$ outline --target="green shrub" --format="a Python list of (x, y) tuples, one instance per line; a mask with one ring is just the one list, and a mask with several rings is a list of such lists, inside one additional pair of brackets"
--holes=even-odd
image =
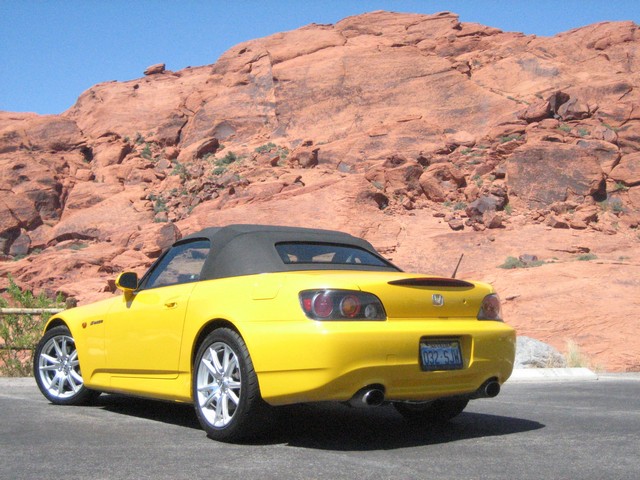
[(171, 173), (171, 175), (178, 175), (180, 178), (182, 182), (184, 182), (191, 179), (192, 177), (185, 165), (177, 161), (176, 161), (173, 169)]
[(620, 182), (616, 182), (616, 183), (614, 187), (613, 192), (618, 192), (620, 191), (625, 192), (629, 190), (629, 187), (624, 184), (625, 183)]
[(545, 264), (545, 262), (541, 260), (534, 260), (529, 262), (525, 262), (516, 257), (509, 256), (502, 265), (499, 265), (498, 268), (506, 269), (529, 268), (537, 267)]
[[(42, 334), (42, 330), (50, 314), (35, 315), (25, 314), (2, 314), (0, 318), (0, 375), (5, 376), (30, 376), (32, 372), (32, 356), (30, 351), (34, 349)], [(9, 286), (7, 290), (9, 300), (0, 297), (0, 308), (6, 308), (10, 306), (16, 308), (56, 308), (64, 301), (59, 294), (55, 299), (48, 298), (43, 292), (36, 296), (29, 290), (24, 291), (18, 287), (11, 276), (9, 276)]]
[(257, 153), (267, 153), (271, 151), (276, 148), (275, 144), (271, 142), (268, 143), (263, 145), (256, 148), (255, 151)]
[(507, 257), (504, 263), (497, 268), (509, 269), (524, 268), (527, 266), (522, 261), (517, 258), (510, 256), (508, 257)]
[(162, 194), (156, 195), (151, 193), (148, 197), (149, 200), (153, 202), (153, 210), (155, 215), (161, 212), (167, 212), (168, 210), (167, 201)]
[(289, 149), (285, 147), (279, 146), (271, 142), (256, 148), (255, 152), (260, 154), (265, 153), (269, 153), (273, 152), (280, 157), (281, 161), (282, 160), (286, 159), (289, 153)]
[(277, 153), (281, 160), (285, 160), (290, 152), (288, 148), (284, 147), (278, 147), (277, 152)]
[(603, 211), (610, 211), (614, 213), (621, 213), (625, 211), (624, 206), (621, 199), (617, 198), (611, 198), (598, 203), (598, 204)]
[(137, 131), (134, 141), (137, 145), (140, 145), (145, 142), (145, 140), (143, 136), (138, 132)]
[(168, 212), (168, 209), (165, 198), (160, 197), (158, 198), (157, 198), (154, 204), (154, 213)]
[(467, 205), (465, 202), (461, 202), (461, 201), (453, 203), (453, 202), (449, 200), (445, 200), (442, 204), (444, 207), (452, 209), (454, 211), (466, 210)]
[(590, 253), (586, 254), (585, 254), (578, 256), (577, 260), (580, 261), (589, 261), (594, 260), (598, 258), (597, 255)]
[(233, 152), (229, 151), (223, 158), (216, 161), (214, 165), (221, 166), (229, 165), (237, 161), (238, 159), (237, 155)]
[(142, 157), (148, 160), (151, 160), (152, 156), (152, 153), (151, 148), (149, 143), (146, 143), (145, 146), (142, 151), (141, 154)]
[(67, 247), (71, 250), (77, 251), (80, 250), (87, 248), (88, 248), (89, 245), (85, 243), (81, 242), (79, 243), (74, 243), (68, 246), (70, 247)]
[(521, 140), (525, 137), (523, 135), (517, 134), (512, 134), (514, 135), (503, 136), (499, 138), (500, 143), (505, 143), (514, 140)]

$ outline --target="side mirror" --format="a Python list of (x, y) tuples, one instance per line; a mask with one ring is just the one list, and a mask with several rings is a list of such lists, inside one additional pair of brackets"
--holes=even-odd
[(123, 291), (127, 294), (132, 292), (138, 288), (138, 275), (134, 272), (124, 272), (119, 275), (115, 281), (116, 287)]

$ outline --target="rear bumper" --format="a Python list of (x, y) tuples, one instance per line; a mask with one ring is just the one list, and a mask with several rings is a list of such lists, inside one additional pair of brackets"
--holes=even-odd
[[(246, 339), (258, 376), (262, 397), (272, 405), (321, 401), (348, 401), (358, 390), (371, 385), (383, 386), (387, 400), (426, 400), (450, 396), (472, 394), (487, 380), (492, 378), (503, 384), (512, 373), (515, 351), (515, 331), (504, 323), (466, 319), (452, 320), (419, 320), (412, 319), (381, 322), (310, 322), (278, 325), (270, 324), (262, 335)], [(424, 337), (460, 339), (465, 368), (458, 370), (424, 372), (419, 366), (419, 342)], [(265, 348), (264, 341), (267, 337), (269, 345)]]

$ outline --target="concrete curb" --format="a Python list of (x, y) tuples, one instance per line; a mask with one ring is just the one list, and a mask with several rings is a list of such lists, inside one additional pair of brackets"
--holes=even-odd
[(512, 375), (508, 381), (512, 383), (527, 382), (550, 381), (575, 381), (598, 380), (599, 376), (594, 372), (587, 368), (521, 368), (514, 369)]
[(3, 388), (10, 387), (19, 387), (36, 386), (36, 380), (32, 377), (0, 377), (0, 384)]

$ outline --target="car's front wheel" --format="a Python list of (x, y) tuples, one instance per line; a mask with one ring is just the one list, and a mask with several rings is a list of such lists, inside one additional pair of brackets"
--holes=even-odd
[(38, 344), (35, 350), (33, 365), (36, 382), (40, 390), (46, 398), (54, 404), (63, 405), (85, 404), (100, 393), (85, 388), (75, 343), (67, 326), (58, 326), (47, 331)]
[(447, 398), (426, 402), (395, 402), (394, 406), (399, 413), (407, 420), (411, 422), (444, 423), (460, 414), (466, 407), (469, 401), (467, 398)]
[(201, 345), (196, 355), (193, 374), (193, 396), (196, 413), (200, 423), (210, 438), (223, 441), (236, 441), (258, 433), (264, 425), (267, 413), (267, 405), (261, 398), (256, 374), (247, 347), (238, 333), (226, 328), (220, 328), (210, 333)]

